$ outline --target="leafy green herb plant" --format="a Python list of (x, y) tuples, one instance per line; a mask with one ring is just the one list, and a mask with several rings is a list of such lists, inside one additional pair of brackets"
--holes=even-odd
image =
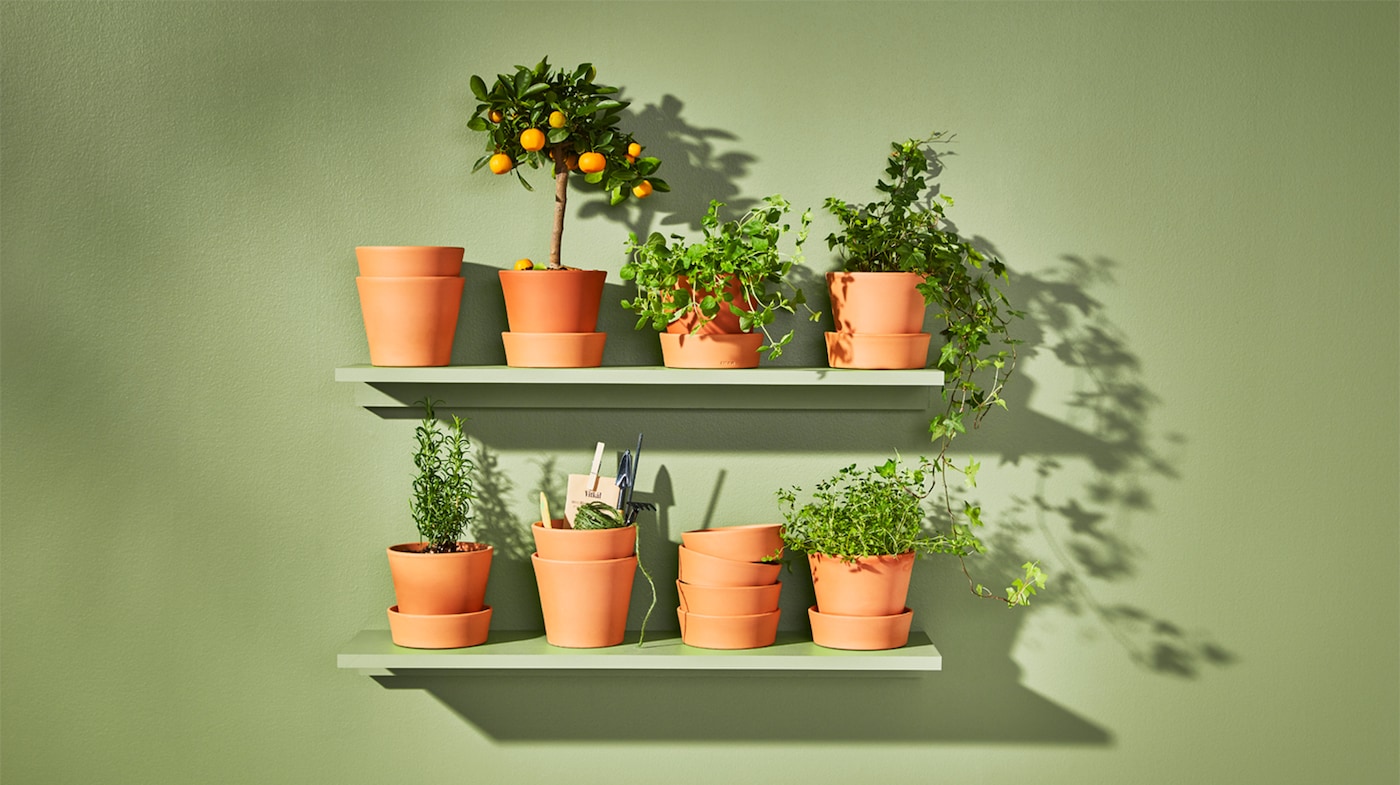
[(549, 167), (555, 179), (555, 214), (549, 261), (550, 269), (563, 269), (560, 254), (570, 172), (581, 171), (584, 181), (608, 191), (611, 205), (618, 205), (632, 196), (642, 198), (654, 191), (669, 192), (669, 185), (655, 174), (662, 162), (657, 158), (641, 155), (641, 144), (617, 126), (629, 102), (618, 97), (618, 88), (595, 82), (596, 69), (588, 62), (571, 69), (552, 69), (545, 58), (532, 68), (516, 65), (514, 74), (499, 74), (489, 87), (481, 76), (472, 75), (469, 86), (478, 103), (467, 124), (470, 130), (487, 133), (486, 152), (474, 165), (473, 172), (489, 165), (498, 175), (513, 171), (526, 190), (533, 190), (519, 167)]
[(975, 581), (969, 573), (963, 558), (986, 551), (985, 546), (969, 527), (982, 525), (975, 517), (968, 526), (954, 522), (947, 531), (931, 531), (924, 526), (924, 500), (934, 492), (937, 475), (936, 465), (922, 457), (916, 467), (900, 467), (898, 459), (890, 459), (875, 468), (859, 468), (852, 464), (816, 484), (810, 501), (799, 505), (800, 486), (776, 491), (785, 520), (782, 536), (787, 548), (809, 554), (822, 554), (853, 563), (857, 558), (915, 552), (921, 554), (946, 554), (957, 558), (972, 591), (980, 597), (999, 600), (1011, 607), (1028, 604), (1037, 591), (1045, 586), (1046, 576), (1035, 561), (1022, 564), (1023, 576), (1014, 580), (1003, 597)]
[(795, 229), (786, 219), (793, 206), (781, 196), (774, 194), (736, 220), (721, 221), (720, 211), (724, 204), (712, 200), (702, 222), (703, 239), (689, 244), (681, 235), (671, 235), (670, 242), (661, 233), (653, 233), (643, 242), (633, 232), (626, 245), (627, 260), (621, 268), (620, 278), (636, 283), (637, 297), (622, 301), (622, 306), (638, 314), (637, 330), (649, 325), (660, 332), (673, 322), (689, 316), (696, 316), (691, 332), (697, 332), (716, 317), (725, 303), (738, 318), (741, 330), (761, 329), (766, 343), (759, 349), (775, 359), (792, 339), (793, 331), (775, 339), (769, 330), (779, 310), (793, 313), (802, 305), (813, 322), (821, 316), (807, 307), (804, 293), (787, 279), (793, 268), (803, 262), (802, 247), (810, 230), (811, 210), (800, 213), (791, 252), (780, 251), (780, 240)]
[(471, 444), (464, 432), (464, 421), (454, 414), (450, 425), (445, 427), (435, 417), (433, 400), (424, 399), (418, 403), (424, 407), (424, 417), (415, 430), (414, 464), (418, 472), (412, 483), (410, 510), (427, 553), (446, 553), (459, 551), (458, 543), (464, 539), (472, 518), (477, 497), (475, 479), (476, 467), (470, 456)]
[[(593, 501), (582, 505), (576, 510), (572, 528), (583, 530), (592, 530), (622, 528), (627, 525), (621, 512), (613, 506), (601, 501)], [(657, 594), (654, 581), (647, 570), (641, 557), (640, 534), (638, 530), (635, 547), (639, 568), (650, 587), (652, 599), (642, 622), (638, 646), (644, 643), (646, 626), (657, 602)]]

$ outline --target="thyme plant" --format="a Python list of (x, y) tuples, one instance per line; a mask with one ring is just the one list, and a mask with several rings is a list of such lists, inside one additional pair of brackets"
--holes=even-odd
[(464, 421), (455, 414), (445, 430), (434, 414), (434, 400), (424, 399), (418, 403), (424, 407), (424, 417), (415, 430), (416, 447), (413, 459), (418, 472), (412, 483), (410, 509), (421, 538), (426, 544), (424, 553), (447, 553), (459, 550), (458, 544), (464, 537), (472, 517), (477, 496), (474, 476), (476, 467), (469, 455), (471, 445), (463, 430)]

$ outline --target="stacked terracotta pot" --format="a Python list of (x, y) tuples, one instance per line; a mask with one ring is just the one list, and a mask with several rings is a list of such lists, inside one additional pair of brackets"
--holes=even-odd
[(707, 649), (749, 649), (771, 645), (775, 640), (780, 613), (779, 604), (781, 585), (778, 580), (781, 565), (773, 560), (782, 553), (779, 523), (690, 531), (682, 534), (683, 543), (679, 548), (678, 612), (683, 642), (688, 645)]
[(829, 365), (836, 368), (873, 369), (914, 369), (926, 367), (930, 335), (921, 331), (925, 312), (925, 301), (916, 287), (924, 278), (917, 273), (877, 272), (861, 273), (838, 272), (826, 274), (836, 331), (825, 333)]
[(905, 606), (915, 555), (911, 552), (905, 554), (860, 557), (848, 562), (831, 555), (809, 554), (809, 564), (817, 604), (808, 610), (815, 644), (829, 648), (856, 650), (881, 650), (903, 647), (907, 642), (912, 621), (912, 610)]
[(444, 366), (449, 365), (464, 285), (461, 273), (464, 249), (460, 247), (419, 246), (363, 246), (355, 248), (360, 274), (356, 280), (369, 347), (371, 363), (376, 366)]
[(595, 367), (601, 365), (607, 333), (596, 331), (597, 322), (606, 271), (567, 269), (533, 269), (499, 271), (510, 331), (502, 333), (507, 365), (513, 367)]
[(537, 551), (531, 558), (537, 581), (547, 640), (552, 645), (568, 648), (595, 648), (618, 645), (623, 642), (637, 562), (635, 553), (636, 527), (582, 530), (570, 528), (564, 519), (556, 519), (547, 527), (536, 521), (532, 527)]

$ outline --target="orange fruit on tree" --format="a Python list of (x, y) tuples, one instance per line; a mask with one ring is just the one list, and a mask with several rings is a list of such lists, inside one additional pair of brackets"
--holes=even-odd
[(493, 173), (498, 175), (508, 173), (513, 167), (513, 161), (506, 153), (496, 153), (489, 159), (488, 166)]
[(625, 156), (626, 161), (630, 164), (635, 163), (637, 159), (636, 155), (629, 154)]
[(561, 111), (556, 110), (550, 114), (548, 120), (550, 127), (555, 129), (562, 128), (566, 123), (566, 119), (564, 115)]
[(534, 269), (534, 263), (528, 258), (522, 258), (515, 262), (514, 269), (518, 271), (529, 270)]
[(498, 123), (502, 121), (503, 117), (502, 113), (497, 110), (491, 110), (488, 116), (490, 121), (494, 123)]
[(574, 153), (568, 153), (565, 158), (565, 166), (571, 171), (577, 171), (579, 168), (579, 156)]
[(632, 192), (635, 197), (639, 199), (649, 196), (653, 191), (653, 185), (647, 180), (643, 180), (637, 185), (633, 187)]
[(628, 147), (627, 154), (633, 158), (641, 156), (642, 147), (639, 143), (631, 142)]
[(521, 133), (519, 140), (521, 147), (528, 151), (538, 151), (544, 147), (546, 140), (546, 136), (541, 130), (534, 128), (529, 128)]
[(578, 161), (579, 170), (585, 173), (594, 173), (603, 171), (606, 167), (606, 159), (602, 154), (595, 152), (586, 152), (579, 156)]

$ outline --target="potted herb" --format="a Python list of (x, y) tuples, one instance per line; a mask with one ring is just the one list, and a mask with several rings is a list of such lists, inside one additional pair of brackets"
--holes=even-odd
[(606, 335), (594, 330), (606, 271), (574, 269), (562, 263), (561, 246), (571, 172), (581, 172), (584, 182), (607, 190), (612, 205), (670, 190), (666, 182), (655, 176), (660, 159), (642, 155), (642, 145), (617, 125), (628, 102), (617, 97), (617, 88), (595, 82), (596, 70), (588, 62), (571, 69), (551, 69), (546, 58), (532, 68), (517, 65), (514, 74), (500, 74), (489, 87), (483, 78), (473, 74), (469, 85), (478, 102), (467, 127), (487, 134), (486, 153), (475, 163), (474, 172), (486, 167), (498, 176), (513, 172), (526, 190), (533, 190), (520, 169), (547, 167), (555, 178), (555, 210), (548, 266), (540, 270), (525, 258), (513, 270), (500, 272), (510, 331), (504, 337), (508, 365), (532, 367), (586, 367), (600, 365)]
[(871, 469), (848, 466), (816, 485), (810, 502), (799, 504), (797, 487), (777, 491), (785, 522), (782, 534), (786, 547), (807, 554), (817, 603), (809, 612), (815, 642), (826, 647), (849, 649), (892, 649), (906, 644), (913, 613), (905, 604), (915, 555), (940, 552), (957, 558), (973, 592), (980, 597), (999, 600), (1011, 607), (1026, 604), (1046, 580), (1036, 561), (1021, 565), (1024, 572), (1002, 596), (973, 581), (963, 560), (986, 549), (971, 528), (982, 524), (975, 513), (969, 513), (969, 525), (952, 522), (944, 532), (925, 530), (923, 501), (933, 492), (938, 474), (933, 464), (922, 457), (916, 467), (901, 467), (895, 458)]
[[(794, 266), (803, 262), (802, 251), (811, 220), (811, 210), (801, 213), (791, 253), (779, 249), (780, 240), (794, 229), (786, 220), (792, 205), (779, 195), (770, 196), (736, 220), (721, 221), (719, 213), (724, 204), (712, 200), (702, 223), (703, 238), (691, 244), (677, 234), (668, 239), (657, 232), (641, 242), (633, 232), (625, 248), (629, 257), (619, 276), (636, 284), (637, 296), (621, 304), (638, 315), (637, 330), (648, 325), (661, 332), (664, 363), (669, 367), (755, 367), (763, 350), (776, 359), (792, 338), (792, 330), (776, 339), (769, 330), (778, 311), (795, 312), (796, 306), (807, 307), (803, 292), (786, 279)], [(813, 322), (821, 315), (806, 308)]]
[(415, 430), (414, 463), (418, 471), (412, 483), (410, 508), (421, 541), (391, 546), (387, 551), (397, 604), (388, 611), (392, 638), (397, 645), (416, 648), (456, 648), (485, 642), (492, 610), (483, 601), (494, 550), (489, 545), (464, 541), (471, 519), (476, 498), (475, 465), (469, 456), (471, 445), (463, 430), (464, 422), (456, 415), (445, 429), (435, 416), (432, 400), (421, 400), (425, 416)]
[[(826, 336), (830, 364), (834, 367), (867, 368), (921, 368), (926, 365), (929, 334), (921, 332), (926, 306), (932, 306), (953, 351), (973, 350), (1005, 333), (1008, 315), (999, 309), (1006, 302), (991, 280), (1006, 277), (1003, 262), (982, 254), (945, 224), (945, 207), (954, 204), (950, 196), (932, 193), (927, 179), (932, 165), (926, 146), (951, 138), (945, 133), (935, 133), (927, 137), (892, 144), (884, 178), (875, 185), (885, 198), (861, 206), (830, 196), (823, 205), (836, 218), (840, 228), (827, 237), (828, 247), (839, 252), (843, 270), (826, 274), (837, 329)], [(944, 348), (939, 365), (947, 363), (950, 350)]]

